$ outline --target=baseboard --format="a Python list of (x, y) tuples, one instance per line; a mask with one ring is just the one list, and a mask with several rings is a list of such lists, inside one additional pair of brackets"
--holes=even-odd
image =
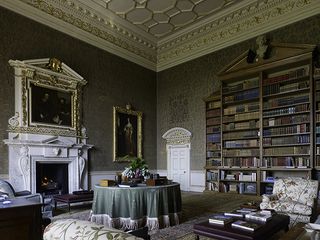
[[(205, 189), (205, 171), (203, 170), (191, 170), (190, 173), (190, 178), (189, 191), (196, 192), (203, 192)], [(169, 171), (163, 169), (159, 169), (155, 171), (161, 176), (167, 176), (167, 172)]]

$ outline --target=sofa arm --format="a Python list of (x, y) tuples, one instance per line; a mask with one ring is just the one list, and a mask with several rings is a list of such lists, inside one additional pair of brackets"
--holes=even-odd
[(272, 201), (278, 200), (278, 198), (276, 194), (270, 194), (272, 195), (264, 194), (262, 196), (262, 202), (266, 203)]

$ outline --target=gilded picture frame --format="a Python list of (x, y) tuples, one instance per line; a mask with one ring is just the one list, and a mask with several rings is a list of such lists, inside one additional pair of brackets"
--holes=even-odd
[(29, 117), (30, 125), (42, 126), (47, 127), (54, 127), (74, 129), (75, 125), (74, 119), (74, 115), (75, 111), (73, 101), (74, 103), (75, 90), (68, 90), (56, 88), (49, 87), (45, 85), (40, 85), (35, 82), (30, 81), (29, 84), (29, 113)]
[(113, 140), (113, 162), (128, 162), (136, 158), (142, 158), (142, 112), (132, 110), (129, 104), (125, 107), (127, 108), (123, 108), (118, 106), (113, 106)]

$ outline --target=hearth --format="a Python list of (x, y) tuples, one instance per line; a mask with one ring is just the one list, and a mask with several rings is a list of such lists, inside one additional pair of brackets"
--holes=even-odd
[(46, 194), (65, 194), (69, 192), (68, 187), (68, 164), (64, 163), (49, 163), (37, 162), (36, 165), (36, 192)]

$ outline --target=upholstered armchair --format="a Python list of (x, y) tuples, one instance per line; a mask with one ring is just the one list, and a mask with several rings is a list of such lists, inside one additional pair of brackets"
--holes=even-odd
[(42, 202), (42, 198), (40, 194), (31, 194), (31, 192), (26, 190), (27, 191), (24, 191), (16, 192), (13, 187), (10, 183), (4, 180), (0, 179), (0, 195), (5, 195), (9, 198), (16, 198), (18, 197), (27, 199), (39, 202)]
[(318, 185), (319, 185), (317, 180), (313, 180), (300, 178), (291, 178), (275, 179), (273, 190), (273, 195), (263, 195), (262, 203), (260, 205), (260, 209), (274, 209), (277, 213), (285, 214), (290, 216), (290, 220), (291, 226), (298, 222), (309, 222), (314, 220), (317, 205)]

